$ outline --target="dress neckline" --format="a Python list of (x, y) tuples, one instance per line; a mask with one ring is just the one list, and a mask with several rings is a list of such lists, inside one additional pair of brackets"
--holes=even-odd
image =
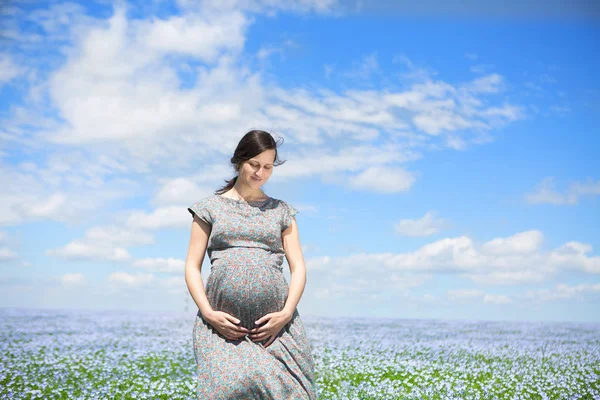
[(238, 200), (220, 195), (215, 195), (215, 196), (237, 203), (265, 203), (271, 199), (271, 197), (269, 196), (264, 200), (252, 200), (248, 201), (244, 200)]

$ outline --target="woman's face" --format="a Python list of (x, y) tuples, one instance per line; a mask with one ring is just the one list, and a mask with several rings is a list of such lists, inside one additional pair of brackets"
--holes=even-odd
[(254, 189), (259, 189), (270, 177), (272, 173), (275, 156), (275, 150), (270, 149), (265, 151), (245, 162), (242, 165), (239, 175), (247, 185)]

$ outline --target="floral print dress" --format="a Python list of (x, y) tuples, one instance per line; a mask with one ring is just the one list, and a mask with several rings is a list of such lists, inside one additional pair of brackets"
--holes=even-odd
[[(189, 207), (188, 211), (210, 225), (212, 229), (208, 242), (207, 252), (211, 263), (211, 271), (206, 283), (205, 289), (210, 305), (214, 310), (226, 312), (240, 320), (242, 326), (251, 329), (255, 327), (255, 321), (266, 314), (282, 310), (288, 295), (288, 285), (283, 273), (282, 265), (284, 256), (281, 233), (292, 224), (292, 219), (298, 211), (286, 202), (270, 197), (266, 200), (246, 202), (225, 197), (215, 194), (204, 198)], [(197, 399), (315, 399), (314, 363), (311, 352), (312, 348), (297, 310), (295, 310), (291, 321), (283, 327), (274, 341), (267, 347), (261, 346), (269, 340), (254, 342), (248, 337), (237, 340), (228, 340), (206, 322), (198, 310), (193, 331), (193, 343), (197, 369)]]

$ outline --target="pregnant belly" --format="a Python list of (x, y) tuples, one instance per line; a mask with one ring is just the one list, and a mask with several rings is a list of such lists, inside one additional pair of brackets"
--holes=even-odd
[(241, 325), (249, 329), (256, 327), (255, 321), (268, 313), (279, 311), (284, 307), (288, 292), (288, 286), (281, 272), (273, 267), (265, 266), (222, 266), (212, 271), (207, 281), (206, 290), (208, 300), (214, 310), (225, 312), (241, 320)]

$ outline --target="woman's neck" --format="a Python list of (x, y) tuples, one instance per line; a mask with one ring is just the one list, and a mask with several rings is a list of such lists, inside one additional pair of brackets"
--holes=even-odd
[(233, 191), (233, 196), (240, 196), (247, 201), (264, 199), (265, 195), (261, 190), (253, 190), (252, 188), (246, 187), (236, 182), (236, 183), (232, 189)]

